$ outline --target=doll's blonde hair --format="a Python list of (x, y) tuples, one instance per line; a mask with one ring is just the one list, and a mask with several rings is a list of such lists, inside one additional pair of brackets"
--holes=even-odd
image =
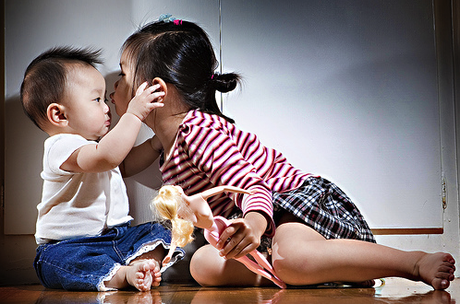
[(193, 235), (194, 227), (191, 221), (182, 219), (178, 217), (178, 211), (191, 212), (182, 197), (180, 191), (174, 186), (170, 185), (166, 185), (161, 187), (156, 197), (152, 201), (152, 209), (156, 211), (161, 218), (168, 220), (170, 220), (172, 225), (171, 231), (172, 235), (172, 241), (179, 247), (183, 247), (194, 240)]

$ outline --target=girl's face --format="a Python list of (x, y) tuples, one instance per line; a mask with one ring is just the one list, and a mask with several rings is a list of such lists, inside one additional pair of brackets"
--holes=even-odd
[(63, 104), (65, 108), (65, 116), (69, 126), (72, 130), (72, 132), (80, 135), (89, 140), (96, 140), (105, 135), (109, 130), (111, 121), (110, 116), (110, 110), (108, 106), (105, 102), (106, 87), (105, 80), (100, 72), (91, 66), (77, 65), (71, 68), (67, 74), (68, 79), (68, 83), (65, 90), (65, 100)]
[(114, 86), (115, 92), (111, 93), (110, 95), (112, 103), (114, 104), (116, 109), (116, 113), (121, 116), (127, 111), (128, 104), (133, 97), (133, 88), (132, 88), (134, 80), (133, 68), (130, 66), (130, 62), (127, 57), (125, 50), (121, 56), (120, 65), (121, 70), (119, 75), (120, 79), (115, 82)]

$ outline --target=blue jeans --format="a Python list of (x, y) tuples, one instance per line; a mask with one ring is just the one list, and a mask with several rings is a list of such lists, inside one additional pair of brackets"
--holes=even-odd
[[(171, 232), (158, 223), (148, 223), (129, 228), (128, 224), (112, 228), (100, 236), (66, 240), (38, 246), (34, 265), (37, 275), (44, 286), (48, 288), (62, 288), (68, 290), (104, 290), (104, 282), (110, 280), (120, 265), (127, 265), (135, 258), (143, 253), (151, 251), (161, 244), (165, 248), (169, 248), (171, 237)], [(173, 264), (184, 257), (185, 252), (181, 249), (177, 249)]]

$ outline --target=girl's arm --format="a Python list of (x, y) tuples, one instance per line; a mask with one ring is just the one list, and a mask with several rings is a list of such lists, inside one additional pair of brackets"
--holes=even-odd
[[(243, 212), (244, 215), (250, 212), (257, 212), (263, 214), (268, 222), (267, 229), (263, 232), (269, 235), (274, 234), (275, 225), (272, 218), (273, 210), (272, 193), (265, 181), (258, 175), (253, 165), (246, 160), (240, 151), (235, 141), (226, 132), (204, 126), (188, 125), (187, 133), (184, 137), (184, 148), (198, 170), (199, 170), (217, 185), (226, 186), (232, 186), (250, 191), (251, 195), (242, 199), (238, 197), (238, 194), (233, 194), (229, 196)], [(197, 142), (193, 139), (198, 138), (209, 138), (213, 140), (202, 140)], [(208, 164), (212, 159), (212, 165)], [(256, 140), (253, 145), (257, 144)]]
[(61, 169), (72, 172), (101, 172), (110, 170), (118, 166), (127, 155), (132, 148), (134, 144), (141, 126), (142, 122), (154, 108), (163, 107), (162, 103), (152, 101), (165, 94), (162, 92), (155, 92), (158, 86), (152, 86), (146, 89), (146, 84), (142, 84), (138, 89), (134, 98), (130, 101), (126, 113), (122, 115), (117, 125), (102, 138), (99, 143), (86, 145), (79, 148), (61, 165)]
[[(187, 142), (188, 153), (195, 162), (196, 167), (219, 185), (229, 185), (249, 190), (252, 195), (244, 199), (232, 198), (244, 214), (244, 218), (236, 219), (227, 227), (221, 235), (217, 244), (217, 248), (222, 256), (228, 259), (241, 257), (256, 249), (260, 244), (263, 233), (274, 234), (275, 225), (272, 216), (273, 212), (272, 193), (268, 186), (257, 173), (253, 165), (244, 158), (234, 140), (227, 134), (212, 128), (194, 126), (189, 128), (189, 132), (185, 140), (195, 138), (197, 133), (202, 138), (212, 138), (214, 141), (200, 141), (200, 146), (193, 142)], [(220, 189), (211, 190), (207, 195), (217, 193)], [(207, 163), (211, 158), (213, 162), (211, 166)], [(253, 141), (254, 146), (258, 141)]]
[(123, 177), (129, 177), (138, 173), (142, 171), (148, 167), (159, 157), (161, 153), (162, 147), (161, 143), (156, 136), (155, 136), (147, 140), (142, 144), (132, 148), (132, 149), (127, 156), (120, 165), (120, 169)]
[[(269, 221), (265, 214), (253, 211), (247, 213), (242, 219), (233, 220), (231, 224), (222, 232), (216, 245), (216, 249), (220, 250), (220, 255), (226, 259), (239, 258), (258, 248), (262, 236), (266, 230)], [(210, 229), (213, 224), (213, 217), (212, 212), (206, 200), (209, 197), (225, 192), (232, 192), (252, 195), (252, 192), (235, 186), (222, 185), (215, 187), (194, 195), (190, 196), (183, 195), (184, 200), (187, 202), (194, 215), (192, 221), (196, 227)]]

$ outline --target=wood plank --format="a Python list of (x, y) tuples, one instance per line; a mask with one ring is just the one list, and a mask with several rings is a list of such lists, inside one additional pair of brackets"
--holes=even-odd
[(371, 229), (374, 235), (411, 235), (430, 234), (443, 234), (444, 231), (443, 228), (379, 228), (375, 229)]

